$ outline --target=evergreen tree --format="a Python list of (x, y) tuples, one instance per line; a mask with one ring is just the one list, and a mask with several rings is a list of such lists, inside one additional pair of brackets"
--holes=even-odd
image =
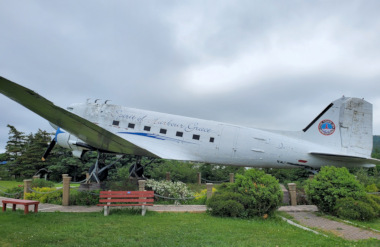
[(25, 153), (26, 149), (26, 145), (27, 141), (26, 137), (24, 133), (19, 131), (13, 126), (8, 124), (7, 127), (10, 128), (9, 133), (9, 138), (7, 142), (6, 149), (7, 166), (11, 175), (20, 176), (20, 171), (19, 166), (20, 168), (19, 158)]
[(46, 168), (48, 164), (43, 162), (41, 158), (46, 149), (51, 138), (51, 133), (46, 132), (39, 129), (37, 133), (29, 135), (27, 139), (26, 151), (23, 155), (19, 157), (19, 164), (21, 164), (19, 168), (20, 169), (19, 174), (23, 177), (31, 177), (37, 173), (41, 168)]
[(49, 175), (51, 180), (58, 181), (62, 181), (62, 174), (67, 174), (72, 177), (72, 181), (80, 181), (85, 179), (85, 175), (91, 165), (95, 164), (96, 158), (96, 153), (90, 151), (89, 154), (86, 154), (87, 160), (82, 161), (79, 159), (73, 156), (70, 150), (57, 146), (56, 146), (51, 153), (48, 158), (45, 162), (49, 164), (47, 166), (50, 173)]

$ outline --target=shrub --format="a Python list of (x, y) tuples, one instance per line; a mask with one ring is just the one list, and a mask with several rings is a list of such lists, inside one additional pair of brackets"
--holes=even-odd
[(9, 197), (17, 199), (23, 199), (24, 193), (24, 187), (22, 186), (16, 186), (5, 190), (4, 192), (0, 192), (0, 195), (3, 196)]
[[(278, 180), (260, 170), (254, 169), (250, 169), (245, 172), (244, 175), (236, 175), (236, 183), (223, 185), (218, 188), (219, 192), (214, 195), (207, 204), (210, 212), (214, 215), (221, 215), (226, 216), (232, 214), (227, 212), (226, 205), (222, 203), (221, 207), (212, 202), (215, 200), (222, 201), (227, 201), (232, 200), (239, 203), (244, 207), (243, 212), (238, 213), (236, 217), (244, 217), (261, 216), (273, 213), (280, 205), (282, 201), (282, 192), (279, 185)], [(240, 209), (242, 208), (235, 203), (234, 209)], [(231, 201), (228, 205), (232, 206)], [(218, 210), (222, 210), (222, 212), (218, 212)], [(218, 199), (213, 199), (215, 197)]]
[(346, 168), (328, 167), (322, 167), (319, 173), (311, 180), (309, 180), (307, 185), (305, 189), (308, 197), (311, 202), (317, 206), (320, 211), (327, 213), (334, 213), (334, 208), (338, 199), (350, 197), (356, 200), (364, 197), (365, 195), (364, 187), (358, 182), (352, 174), (350, 174)]
[(334, 208), (338, 217), (343, 218), (358, 220), (364, 221), (373, 219), (377, 216), (371, 205), (367, 203), (362, 201), (356, 200), (350, 197), (346, 198), (342, 198), (337, 200)]
[(248, 215), (252, 215), (261, 216), (265, 214), (270, 214), (274, 212), (280, 205), (282, 201), (283, 194), (280, 188), (278, 180), (260, 170), (255, 169), (251, 169), (246, 171), (244, 175), (237, 175), (235, 184), (231, 184), (231, 186), (235, 192), (238, 192), (250, 199), (250, 203), (247, 209)]
[(56, 190), (58, 189), (46, 187), (39, 188), (35, 187), (33, 189), (34, 191), (30, 193), (26, 193), (25, 197), (29, 200), (36, 200), (41, 202), (42, 203), (61, 204), (62, 204), (62, 193), (63, 193), (62, 189)]
[(151, 180), (146, 180), (146, 186), (152, 189), (158, 195), (166, 197), (180, 199), (174, 202), (179, 205), (179, 200), (182, 199), (186, 199), (192, 197), (193, 197), (193, 193), (188, 189), (185, 183), (179, 182), (173, 182), (164, 180), (162, 181), (157, 181), (150, 179)]
[[(205, 189), (201, 190), (198, 194), (198, 192), (194, 194), (195, 199), (190, 202), (197, 205), (205, 205), (207, 200), (207, 189)], [(215, 187), (213, 187), (212, 190), (212, 194), (213, 194), (217, 191)]]
[(208, 212), (213, 216), (230, 217), (241, 217), (245, 216), (245, 206), (250, 203), (244, 199), (243, 195), (233, 192), (224, 192), (220, 193), (217, 193), (213, 196), (207, 201)]
[(49, 181), (42, 179), (34, 179), (31, 184), (32, 189), (33, 188), (37, 188), (37, 187), (39, 188), (48, 187), (50, 188), (55, 187), (55, 183), (51, 181)]
[(368, 185), (365, 187), (365, 191), (368, 192), (377, 192), (378, 190), (377, 186), (375, 185), (377, 184), (370, 184), (372, 185)]
[(87, 206), (94, 205), (98, 204), (99, 200), (99, 192), (100, 190), (89, 191), (85, 191), (71, 190), (70, 193), (70, 205), (78, 205)]
[(371, 206), (375, 213), (376, 217), (379, 217), (380, 215), (380, 197), (378, 195), (368, 194), (361, 200), (366, 203), (367, 203)]

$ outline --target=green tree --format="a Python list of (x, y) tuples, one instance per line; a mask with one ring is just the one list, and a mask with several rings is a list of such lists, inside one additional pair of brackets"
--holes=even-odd
[(271, 169), (267, 168), (263, 170), (267, 173), (271, 175), (278, 179), (280, 183), (286, 184), (291, 182), (302, 181), (308, 179), (309, 175), (309, 171), (303, 168), (288, 169), (280, 168), (275, 168)]
[(199, 166), (199, 170), (201, 173), (202, 178), (211, 181), (229, 181), (229, 174), (231, 173), (238, 174), (242, 174), (246, 171), (243, 167), (229, 166), (214, 165), (206, 163)]
[[(6, 164), (1, 165), (0, 163), (0, 179), (9, 179), (10, 176), (8, 168)], [(0, 162), (7, 161), (7, 157), (6, 153), (2, 153), (1, 155), (0, 153)]]
[(20, 170), (19, 172), (22, 177), (31, 177), (36, 174), (39, 170), (47, 167), (47, 164), (42, 161), (41, 158), (46, 149), (51, 138), (51, 133), (46, 132), (39, 129), (37, 133), (28, 135), (27, 140), (26, 150), (23, 155), (18, 158), (20, 166), (18, 167)]
[(46, 161), (49, 174), (50, 180), (58, 181), (62, 181), (62, 174), (67, 174), (72, 177), (72, 181), (76, 182), (85, 179), (85, 175), (88, 171), (91, 166), (95, 164), (96, 160), (97, 154), (96, 152), (87, 152), (83, 160), (73, 156), (71, 150), (57, 146), (56, 146), (51, 153)]
[(6, 154), (7, 162), (8, 160), (7, 166), (11, 175), (15, 175), (17, 177), (21, 176), (20, 175), (21, 169), (20, 170), (21, 165), (19, 162), (19, 158), (25, 153), (26, 149), (27, 137), (26, 137), (24, 132), (19, 131), (13, 126), (8, 124), (7, 126), (10, 130), (9, 131), (9, 136), (6, 147)]
[(174, 181), (180, 181), (186, 183), (195, 183), (197, 178), (197, 165), (193, 163), (186, 163), (174, 160), (161, 160), (159, 159), (145, 168), (145, 175), (150, 178), (157, 180), (161, 180), (165, 179), (167, 172), (170, 172), (171, 180)]

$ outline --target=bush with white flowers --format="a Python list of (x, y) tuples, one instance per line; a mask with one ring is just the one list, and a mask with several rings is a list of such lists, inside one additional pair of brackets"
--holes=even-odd
[(193, 192), (191, 192), (188, 188), (185, 183), (179, 181), (175, 182), (167, 181), (166, 180), (160, 181), (156, 181), (152, 179), (146, 181), (146, 185), (147, 187), (152, 189), (155, 193), (155, 194), (166, 197), (179, 199), (187, 199), (191, 197), (193, 197)]

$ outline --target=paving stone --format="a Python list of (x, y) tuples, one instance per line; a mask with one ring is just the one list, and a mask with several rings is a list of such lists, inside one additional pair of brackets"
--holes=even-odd
[(380, 233), (378, 233), (350, 225), (340, 222), (335, 221), (321, 217), (317, 216), (314, 212), (287, 212), (292, 216), (293, 216), (296, 221), (300, 222), (300, 224), (308, 227), (321, 229), (332, 233), (343, 238), (350, 240), (356, 240), (374, 238), (380, 240)]

